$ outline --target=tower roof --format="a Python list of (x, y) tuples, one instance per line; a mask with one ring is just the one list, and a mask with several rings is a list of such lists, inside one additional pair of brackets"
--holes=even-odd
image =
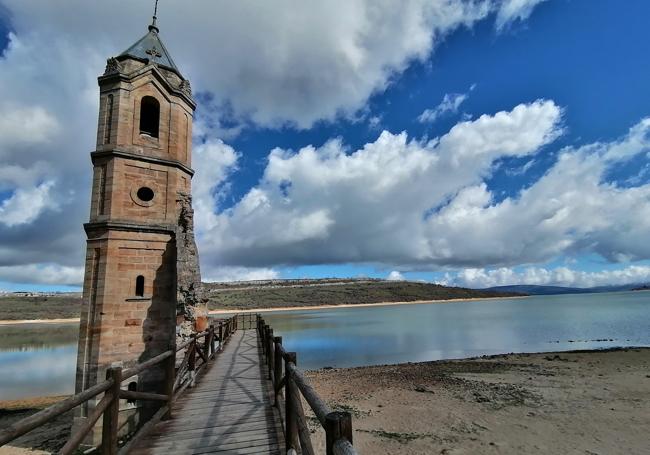
[(132, 57), (141, 60), (149, 60), (169, 69), (180, 75), (180, 72), (174, 62), (166, 48), (162, 42), (158, 34), (159, 30), (155, 23), (155, 18), (154, 23), (150, 25), (149, 32), (117, 57)]

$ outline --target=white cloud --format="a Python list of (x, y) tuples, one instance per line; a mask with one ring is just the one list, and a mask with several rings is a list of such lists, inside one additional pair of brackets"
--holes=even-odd
[(376, 141), (349, 155), (339, 140), (330, 141), (320, 148), (306, 147), (295, 153), (279, 149), (271, 151), (262, 181), (232, 207), (216, 215), (210, 229), (200, 231), (200, 249), (213, 263), (249, 266), (350, 262), (377, 262), (399, 264), (453, 262), (454, 249), (450, 247), (441, 252), (436, 243), (440, 235), (425, 214), (449, 198), (457, 203), (477, 203), (472, 193), (484, 198), (480, 191), (470, 190), (489, 174), (494, 160), (506, 156), (524, 156), (534, 153), (561, 133), (561, 109), (548, 100), (516, 106), (512, 111), (482, 116), (474, 121), (458, 123), (448, 134), (425, 143), (408, 139), (405, 132), (397, 135), (384, 131)]
[(236, 164), (239, 156), (232, 147), (219, 140), (211, 140), (211, 141), (195, 146), (193, 152), (193, 165), (196, 171), (192, 186), (193, 200), (193, 206), (195, 213), (195, 226), (198, 231), (209, 231), (214, 228), (218, 221), (215, 212), (227, 188), (226, 178), (236, 169)]
[[(216, 215), (212, 228), (201, 233), (200, 244), (207, 263), (217, 266), (226, 264), (253, 267), (322, 263), (372, 263), (404, 269), (425, 269), (431, 266), (482, 268), (497, 268), (503, 282), (516, 278), (510, 267), (520, 264), (545, 262), (562, 255), (598, 254), (612, 263), (650, 259), (650, 244), (646, 241), (650, 226), (650, 184), (622, 188), (604, 179), (609, 169), (650, 150), (650, 119), (644, 119), (617, 140), (561, 150), (554, 165), (541, 178), (516, 195), (497, 201), (485, 183), (495, 163), (505, 157), (533, 156), (562, 132), (562, 110), (551, 101), (539, 101), (455, 125), (446, 135), (425, 143), (408, 139), (406, 134), (382, 133), (376, 141), (351, 154), (339, 140), (330, 141), (320, 148), (306, 147), (295, 153), (279, 149), (272, 150), (262, 181), (232, 207)], [(605, 274), (600, 278), (593, 274), (570, 278), (583, 282), (616, 279), (615, 274)], [(556, 269), (554, 280), (559, 280), (566, 269)]]
[(228, 267), (217, 267), (213, 269), (204, 270), (203, 279), (206, 282), (221, 282), (242, 281), (278, 279), (280, 276), (279, 272), (271, 268)]
[(501, 30), (510, 24), (518, 20), (523, 21), (529, 17), (536, 6), (547, 0), (504, 0), (501, 5), (497, 13), (496, 26), (497, 30)]
[(28, 107), (11, 105), (5, 105), (0, 108), (0, 158), (2, 157), (2, 153), (10, 147), (14, 147), (23, 145), (42, 144), (48, 141), (58, 132), (60, 128), (57, 120), (41, 106), (32, 106)]
[(442, 283), (475, 288), (523, 284), (534, 285), (543, 285), (577, 287), (590, 287), (610, 285), (641, 284), (650, 282), (650, 266), (638, 265), (632, 265), (624, 268), (594, 272), (588, 272), (562, 267), (551, 269), (540, 267), (530, 267), (519, 272), (507, 267), (488, 270), (482, 268), (478, 269), (466, 269), (453, 273), (448, 273)]
[(369, 129), (374, 130), (380, 129), (381, 122), (382, 120), (382, 116), (371, 116), (368, 120), (368, 125)]
[[(434, 108), (424, 110), (418, 117), (418, 121), (421, 123), (433, 123), (444, 114), (449, 113), (456, 114), (460, 106), (469, 96), (469, 92), (464, 94), (456, 93), (445, 94), (440, 104)], [(470, 87), (470, 92), (475, 88), (475, 84)]]
[(83, 267), (72, 267), (62, 266), (55, 264), (29, 264), (31, 265), (9, 266), (0, 266), (0, 281), (6, 281), (16, 283), (32, 283), (56, 285), (61, 285), (82, 286), (84, 270)]
[(615, 151), (635, 150), (636, 154), (645, 153), (650, 147), (650, 120), (646, 119), (631, 129), (626, 136), (610, 143), (598, 143), (562, 151), (556, 162), (543, 177), (515, 197), (496, 203), (484, 183), (464, 188), (452, 201), (429, 220), (430, 231), (436, 233), (433, 250), (437, 252), (432, 258), (436, 262), (459, 266), (489, 266), (541, 262), (562, 254), (597, 253), (612, 262), (625, 262), (650, 258), (650, 245), (645, 240), (650, 227), (650, 185), (626, 188), (604, 181), (605, 174), (611, 166), (633, 156), (632, 152), (621, 154)]
[(393, 270), (389, 274), (386, 279), (386, 280), (391, 281), (403, 281), (406, 279), (405, 278), (401, 272)]
[[(198, 89), (214, 93), (216, 106), (227, 102), (239, 120), (248, 118), (258, 124), (275, 126), (290, 123), (304, 129), (321, 119), (331, 120), (341, 116), (353, 116), (375, 92), (384, 90), (395, 75), (400, 73), (413, 61), (427, 59), (433, 49), (450, 32), (460, 27), (473, 25), (501, 6), (489, 0), (466, 1), (454, 0), (414, 0), (398, 5), (389, 0), (334, 0), (326, 2), (298, 2), (287, 0), (264, 2), (245, 0), (234, 2), (215, 2), (208, 0), (195, 0), (189, 6), (180, 2), (168, 2), (160, 7), (159, 22), (163, 37), (180, 67)], [(82, 0), (66, 0), (65, 4), (28, 0), (5, 0), (19, 36), (27, 36), (42, 46), (48, 45), (47, 38), (68, 42), (68, 46), (87, 46), (107, 57), (129, 46), (143, 33), (151, 11), (151, 1), (118, 0), (107, 4)], [(121, 11), (120, 20), (105, 26), (106, 18), (114, 16), (115, 11)], [(102, 68), (94, 66), (96, 74)]]
[[(247, 124), (309, 126), (315, 121), (355, 115), (364, 109), (369, 96), (386, 88), (413, 60), (425, 61), (444, 36), (459, 27), (470, 26), (501, 7), (492, 1), (417, 0), (397, 7), (394, 2), (362, 0), (319, 3), (196, 0), (189, 6), (178, 1), (162, 4), (159, 17), (163, 38), (184, 74), (191, 79), (195, 92), (210, 93), (214, 102), (202, 101), (200, 108), (204, 122), (197, 122), (195, 131), (203, 139), (213, 133), (236, 135)], [(151, 12), (151, 1), (116, 0), (112, 2), (16, 0), (3, 0), (2, 5), (11, 21), (9, 43), (0, 57), (0, 183), (2, 214), (0, 222), (0, 266), (33, 266), (55, 262), (62, 266), (77, 266), (83, 262), (84, 235), (81, 223), (87, 221), (91, 168), (87, 155), (95, 145), (98, 104), (97, 76), (103, 72), (105, 59), (120, 52), (143, 35)], [(205, 146), (197, 146), (197, 220), (210, 231), (220, 220), (211, 216), (211, 210), (227, 190), (227, 182), (220, 173), (233, 171), (236, 154), (212, 138)], [(320, 209), (304, 220), (292, 220), (288, 227), (284, 240), (306, 238), (328, 221), (327, 211)], [(252, 191), (247, 201), (252, 211), (259, 202)], [(105, 22), (119, 10), (120, 21)], [(222, 182), (222, 186), (210, 184), (210, 180)], [(211, 201), (215, 191), (221, 195)]]
[(14, 192), (11, 196), (0, 203), (0, 222), (10, 227), (32, 222), (46, 209), (58, 210), (58, 203), (52, 199), (50, 192), (54, 182), (49, 181), (41, 184), (33, 188), (27, 189), (20, 188)]

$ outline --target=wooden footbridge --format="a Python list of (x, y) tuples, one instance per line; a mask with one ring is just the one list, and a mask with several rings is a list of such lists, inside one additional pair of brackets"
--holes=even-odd
[[(272, 330), (259, 315), (246, 314), (234, 316), (210, 326), (209, 330), (195, 334), (184, 343), (147, 361), (127, 369), (109, 368), (105, 381), (18, 422), (0, 432), (0, 447), (91, 399), (102, 396), (83, 424), (59, 451), (61, 455), (76, 454), (101, 417), (102, 441), (96, 452), (103, 455), (128, 454), (140, 455), (157, 454), (174, 455), (179, 454), (315, 454), (303, 406), (309, 406), (325, 431), (325, 454), (330, 455), (356, 454), (352, 441), (351, 415), (346, 412), (333, 412), (319, 396), (296, 366), (296, 353), (284, 351), (281, 337), (275, 337)], [(120, 412), (125, 400), (159, 402), (158, 411), (127, 439), (120, 432), (121, 425)], [(161, 365), (165, 368), (165, 394), (125, 390), (123, 386), (126, 380), (147, 369)]]

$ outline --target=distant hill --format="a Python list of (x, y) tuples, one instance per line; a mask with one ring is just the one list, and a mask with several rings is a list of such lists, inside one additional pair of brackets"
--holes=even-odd
[(556, 286), (522, 285), (500, 286), (482, 289), (486, 291), (507, 292), (517, 292), (534, 295), (576, 294), (614, 292), (636, 290), (646, 288), (650, 289), (650, 285), (638, 284), (634, 284), (611, 286), (603, 286), (587, 288), (564, 287)]
[[(203, 283), (208, 299), (208, 308), (233, 310), (328, 305), (430, 300), (441, 300), (515, 296), (522, 294), (505, 291), (490, 291), (441, 286), (429, 283), (361, 278), (363, 279), (310, 279), (288, 280), (267, 280), (215, 283)], [(55, 294), (14, 293), (0, 296), (0, 320), (70, 318), (79, 317), (81, 302), (81, 293)]]
[(224, 309), (233, 310), (328, 305), (420, 301), (522, 296), (521, 292), (479, 290), (444, 286), (428, 283), (404, 281), (391, 281), (365, 278), (361, 279), (326, 279), (280, 280), (228, 283), (203, 283), (209, 300), (208, 305), (209, 309)]

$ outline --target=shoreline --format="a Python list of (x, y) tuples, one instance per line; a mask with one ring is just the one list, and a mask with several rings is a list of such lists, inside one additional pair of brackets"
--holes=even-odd
[[(345, 368), (325, 368), (304, 373), (320, 396), (333, 410), (346, 411), (352, 414), (354, 444), (359, 453), (421, 455), (437, 454), (536, 455), (540, 453), (643, 454), (647, 448), (647, 409), (650, 402), (650, 348), (615, 348), (599, 350), (552, 351), (540, 353), (502, 354), (471, 358)], [(39, 449), (45, 453), (55, 452), (62, 447), (69, 433), (73, 417), (69, 412), (45, 426), (37, 433), (24, 435), (12, 446), (31, 454), (30, 449)], [(6, 427), (64, 398), (60, 396), (0, 401), (0, 427)], [(325, 453), (325, 434), (307, 406), (307, 423), (316, 453)]]
[(53, 319), (40, 319), (18, 320), (0, 320), (0, 326), (7, 325), (35, 324), (53, 324), (76, 323), (80, 322), (80, 318), (55, 318)]
[[(496, 361), (511, 358), (522, 358), (544, 356), (545, 358), (549, 356), (571, 355), (610, 354), (632, 351), (646, 351), (650, 354), (650, 346), (619, 346), (603, 348), (564, 350), (529, 352), (513, 352), (493, 354), (472, 357), (450, 358), (423, 361), (365, 365), (346, 367), (332, 367), (328, 366), (314, 369), (302, 370), (308, 375), (330, 374), (334, 372), (363, 372), (368, 370), (381, 369), (393, 370), (410, 367), (422, 367), (449, 364), (459, 364), (467, 362)], [(64, 399), (68, 398), (73, 395), (43, 395), (41, 396), (20, 398), (7, 400), (0, 400), (0, 410), (19, 411), (33, 409), (42, 409)]]
[(264, 308), (237, 310), (222, 309), (212, 310), (208, 311), (208, 315), (221, 314), (242, 313), (246, 314), (250, 313), (265, 312), (277, 312), (328, 309), (357, 307), (386, 306), (420, 304), (430, 304), (453, 303), (469, 301), (520, 299), (530, 297), (526, 294), (521, 296), (489, 297), (459, 298), (455, 299), (422, 300), (408, 301), (384, 302), (349, 304), (330, 304), (307, 306)]
[[(349, 304), (330, 304), (307, 306), (286, 307), (264, 308), (231, 310), (227, 309), (209, 310), (208, 315), (216, 315), (238, 313), (247, 314), (261, 312), (276, 312), (313, 310), (358, 307), (383, 306), (420, 304), (431, 304), (450, 303), (468, 301), (515, 299), (525, 298), (530, 296), (508, 296), (504, 297), (484, 297), (449, 299), (384, 302)], [(39, 324), (43, 323), (50, 324), (58, 324), (80, 322), (80, 318), (57, 318), (55, 319), (36, 319), (14, 320), (0, 320), (0, 326), (9, 325), (34, 324)]]
[[(540, 453), (636, 454), (647, 453), (646, 431), (648, 420), (647, 410), (650, 403), (650, 348), (631, 347), (598, 350), (554, 351), (539, 353), (504, 354), (461, 359), (348, 368), (319, 369), (305, 372), (316, 391), (333, 409), (351, 412), (355, 447), (359, 452), (386, 455), (401, 453), (411, 455), (480, 453), (489, 454), (536, 455)], [(319, 450), (325, 446), (324, 433), (318, 425), (309, 425), (315, 450)]]

